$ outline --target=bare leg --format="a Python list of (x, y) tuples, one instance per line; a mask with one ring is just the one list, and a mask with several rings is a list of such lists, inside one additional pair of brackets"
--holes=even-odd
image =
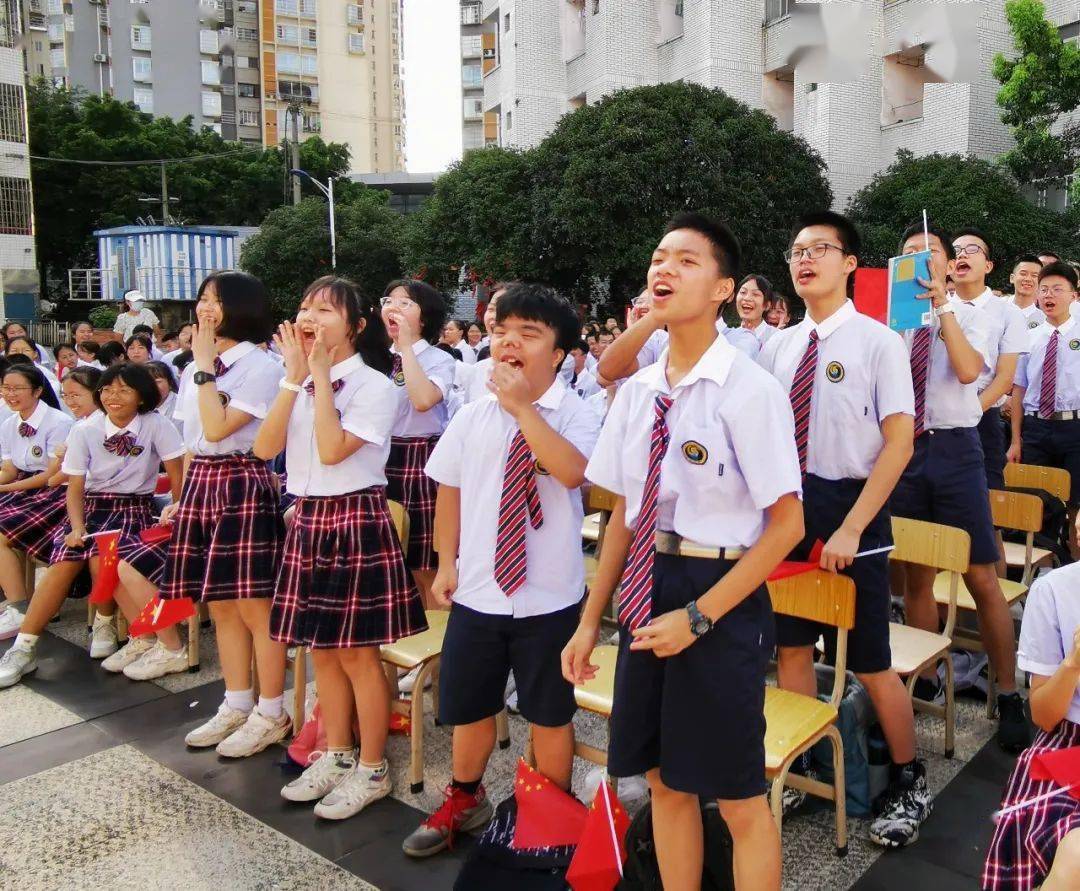
[(570, 790), (574, 751), (574, 732), (572, 723), (558, 727), (544, 727), (532, 724), (534, 755), (538, 771), (564, 790)]
[(9, 602), (18, 602), (25, 601), (27, 597), (23, 564), (21, 554), (11, 548), (5, 536), (0, 536), (0, 588), (2, 588), (5, 599)]
[(1041, 887), (1042, 891), (1080, 891), (1080, 829), (1072, 829), (1059, 842), (1050, 872)]
[(286, 662), (286, 645), (270, 639), (269, 624), (272, 601), (268, 598), (257, 598), (236, 601), (238, 610), (242, 621), (250, 633), (254, 648), (259, 680), (260, 696), (269, 699), (275, 698), (283, 694), (284, 690)]
[[(352, 723), (354, 704), (353, 689), (340, 661), (340, 650), (311, 649), (322, 717), (326, 728), (327, 747), (338, 749), (350, 748), (354, 745)], [(382, 685), (386, 686), (384, 676)]]
[(453, 732), (452, 760), (453, 766), (452, 778), (461, 782), (472, 782), (481, 780), (496, 742), (496, 733), (495, 716), (471, 724), (455, 726)]
[[(914, 564), (904, 564), (906, 571), (906, 586), (904, 595), (906, 623), (910, 626), (939, 634), (941, 627), (941, 621), (937, 606), (933, 596), (933, 583), (936, 576), (936, 569)], [(931, 667), (922, 673), (922, 677), (933, 680), (937, 677), (935, 668)]]
[(435, 574), (435, 570), (411, 570), (413, 579), (419, 591), (425, 609), (446, 609), (434, 601), (431, 595), (431, 588)]
[(778, 682), (781, 689), (816, 698), (818, 691), (813, 659), (813, 647), (784, 647), (778, 647)]
[(764, 795), (753, 798), (735, 801), (719, 800), (720, 811), (732, 835), (733, 847), (733, 863), (736, 891), (779, 891), (781, 884), (781, 848), (779, 832)]
[(973, 565), (964, 576), (968, 589), (976, 603), (979, 629), (984, 646), (994, 671), (997, 687), (1002, 694), (1016, 691), (1016, 644), (1013, 620), (999, 583), (994, 564)]
[(646, 776), (651, 792), (654, 842), (663, 888), (667, 891), (700, 891), (704, 857), (704, 837), (698, 796), (670, 789), (661, 781), (659, 767), (647, 772)]
[(378, 765), (384, 758), (390, 718), (390, 694), (377, 646), (347, 649), (338, 651), (343, 670), (348, 675), (355, 701), (360, 727), (360, 761), (367, 765)]
[(243, 691), (252, 689), (251, 663), (252, 659), (252, 641), (251, 634), (240, 615), (237, 601), (215, 601), (209, 603), (209, 610), (214, 623), (215, 631), (226, 689), (232, 691)]
[(909, 695), (898, 674), (890, 668), (884, 671), (867, 674), (859, 672), (855, 675), (868, 691), (888, 745), (893, 763), (905, 764), (916, 757), (916, 743), (913, 711)]
[[(158, 593), (158, 589), (133, 567), (122, 560), (118, 568), (120, 583), (117, 590), (116, 599), (130, 624)], [(177, 625), (157, 632), (157, 638), (169, 649), (174, 651), (180, 649), (182, 642)]]
[(67, 561), (51, 565), (45, 573), (29, 603), (21, 628), (23, 634), (40, 635), (57, 612), (69, 593), (73, 583), (81, 571), (83, 564), (79, 562)]

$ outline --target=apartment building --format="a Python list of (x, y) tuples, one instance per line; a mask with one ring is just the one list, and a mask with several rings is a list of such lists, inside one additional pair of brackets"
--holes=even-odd
[(195, 126), (210, 126), (225, 138), (270, 147), (292, 133), (294, 115), (300, 140), (314, 134), (349, 145), (352, 170), (382, 171), (404, 168), (404, 95), (401, 77), (401, 0), (24, 0), (24, 59), (27, 75), (50, 77), (53, 81), (130, 101), (147, 113), (180, 118), (191, 115)]
[[(539, 143), (563, 114), (621, 88), (683, 80), (718, 88), (751, 106), (769, 111), (781, 126), (805, 138), (825, 158), (839, 208), (903, 147), (921, 155), (935, 151), (970, 153), (991, 159), (1011, 144), (994, 102), (997, 86), (988, 72), (994, 52), (1009, 50), (1010, 40), (1001, 0), (866, 0), (861, 4), (796, 3), (792, 0), (638, 0), (633, 4), (603, 0), (462, 0), (463, 84), (472, 61), (463, 52), (474, 27), (491, 45), (491, 60), (484, 59), (482, 117), (470, 116), (470, 92), (465, 93), (466, 148), (477, 143), (475, 121), (480, 120), (485, 142), (525, 147)], [(1050, 0), (1048, 6), (1063, 18), (1079, 18), (1075, 0)]]

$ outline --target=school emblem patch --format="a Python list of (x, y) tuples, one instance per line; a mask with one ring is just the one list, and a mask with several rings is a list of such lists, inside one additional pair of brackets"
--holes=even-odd
[(393, 381), (397, 386), (401, 387), (405, 386), (405, 376), (402, 370), (392, 376)]
[(142, 446), (135, 445), (137, 446), (132, 447), (130, 451), (130, 455), (134, 457), (138, 457), (143, 453), (144, 449)]
[(845, 378), (845, 370), (843, 366), (840, 362), (834, 361), (828, 364), (826, 368), (826, 376), (829, 381), (833, 383), (839, 383)]
[(1030, 329), (1034, 329), (1038, 327), (1039, 327), (1039, 322), (1033, 320), (1028, 323), (1029, 330)]
[(545, 468), (538, 459), (534, 459), (534, 472), (539, 475), (546, 476), (550, 476), (550, 471)]
[(1073, 339), (1069, 341), (1069, 348), (1074, 351), (1080, 350), (1080, 339)]
[(223, 407), (227, 408), (231, 400), (229, 394), (221, 391), (218, 392), (219, 400)]
[(42, 446), (36, 445), (31, 448), (31, 455), (36, 458), (43, 456), (43, 451)]
[(696, 465), (702, 465), (706, 463), (708, 459), (708, 451), (703, 445), (695, 441), (691, 440), (686, 442), (682, 445), (682, 451), (685, 458), (689, 463)]

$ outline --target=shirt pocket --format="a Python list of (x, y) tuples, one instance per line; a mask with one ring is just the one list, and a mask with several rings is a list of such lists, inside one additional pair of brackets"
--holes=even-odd
[(734, 452), (724, 423), (718, 419), (709, 425), (698, 421), (680, 424), (674, 431), (669, 446), (669, 456), (679, 469), (679, 476), (688, 480), (690, 485), (699, 490), (701, 486), (707, 486), (718, 492), (728, 491), (733, 478), (739, 475)]

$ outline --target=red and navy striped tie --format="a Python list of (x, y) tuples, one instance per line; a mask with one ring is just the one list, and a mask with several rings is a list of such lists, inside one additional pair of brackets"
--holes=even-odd
[(216, 377), (220, 377), (224, 375), (229, 371), (231, 366), (226, 366), (219, 356), (214, 359), (214, 373)]
[(808, 440), (810, 414), (818, 361), (818, 334), (816, 330), (811, 330), (808, 345), (793, 378), (790, 393), (790, 399), (795, 421), (795, 436), (801, 473), (805, 474), (807, 470)]
[(655, 399), (653, 424), (648, 468), (634, 535), (621, 583), (619, 602), (618, 621), (631, 632), (650, 620), (652, 611), (653, 568), (655, 556), (655, 539), (662, 463), (671, 438), (665, 416), (673, 403), (672, 397), (658, 393)]
[(18, 432), (21, 437), (28, 438), (33, 437), (36, 433), (36, 428), (25, 422), (21, 422), (18, 428)]
[(1039, 417), (1043, 419), (1052, 419), (1056, 408), (1056, 394), (1057, 356), (1059, 339), (1059, 332), (1055, 330), (1048, 342), (1043, 364), (1039, 406)]
[[(397, 377), (403, 371), (403, 361), (400, 353), (394, 353), (392, 357), (392, 368), (390, 374), (391, 379), (396, 383), (398, 383)], [(398, 385), (403, 385), (403, 381)]]
[(915, 418), (914, 423), (914, 436), (918, 437), (925, 430), (925, 406), (930, 354), (933, 332), (931, 326), (922, 326), (915, 331), (911, 349), (910, 362), (914, 393)]
[(522, 433), (518, 430), (512, 439), (506, 461), (502, 494), (500, 502), (494, 573), (495, 581), (507, 597), (513, 596), (525, 583), (527, 566), (526, 531), (526, 514), (534, 530), (543, 525), (543, 514), (536, 483), (532, 454)]
[(120, 457), (129, 457), (136, 445), (136, 439), (129, 431), (124, 431), (113, 435), (105, 439), (103, 444), (105, 449), (111, 453)]

